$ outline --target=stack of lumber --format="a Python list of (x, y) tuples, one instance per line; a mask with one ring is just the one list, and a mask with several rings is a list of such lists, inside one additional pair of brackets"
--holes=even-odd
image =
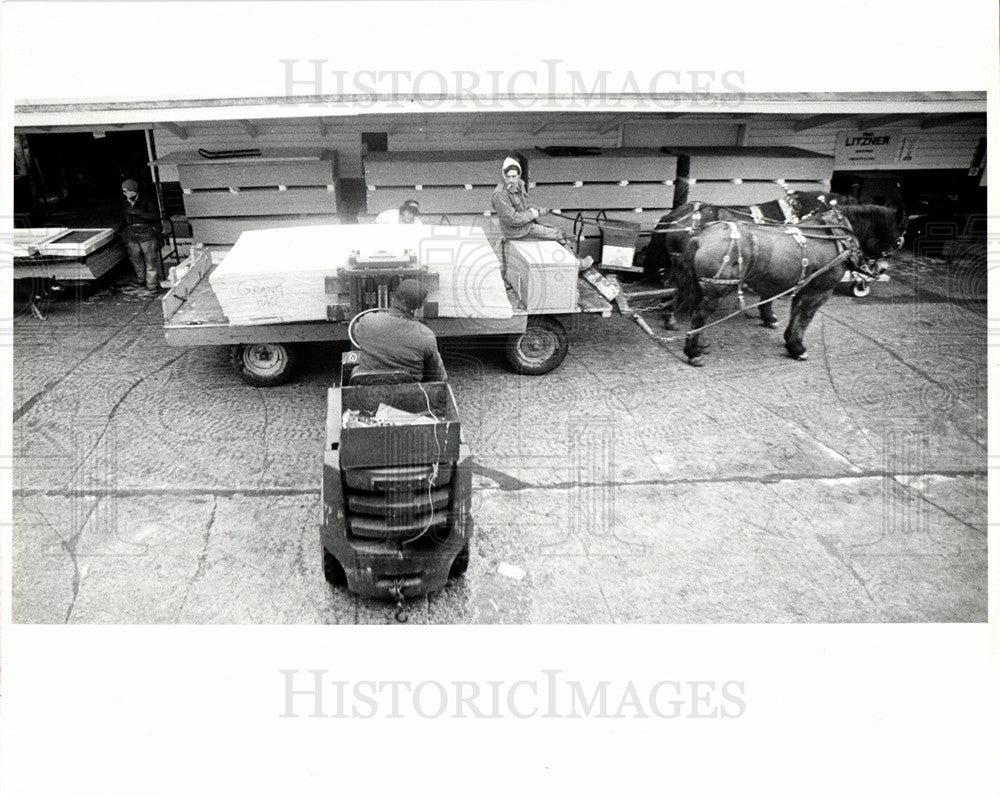
[[(574, 216), (580, 213), (592, 219), (601, 209), (614, 218), (638, 223), (647, 232), (671, 206), (677, 159), (656, 149), (593, 149), (589, 155), (575, 154), (574, 148), (566, 148), (568, 155), (539, 149), (526, 153), (529, 196), (534, 204)], [(388, 208), (397, 208), (407, 199), (417, 199), (423, 215), (438, 220), (444, 215), (450, 223), (470, 223), (474, 215), (492, 215), (492, 191), (502, 179), (500, 167), (510, 152), (486, 151), (427, 151), (417, 152), (373, 153), (365, 156), (364, 167), (367, 186), (367, 212), (372, 216)], [(600, 231), (594, 224), (584, 225), (581, 255), (599, 256)], [(539, 221), (573, 234), (574, 221), (549, 215)]]
[(114, 233), (114, 228), (23, 228), (13, 230), (14, 279), (37, 278), (51, 278), (61, 280), (90, 280), (99, 277), (108, 271), (125, 257), (125, 249)]
[(336, 153), (328, 150), (263, 150), (261, 156), (206, 159), (196, 153), (174, 154), (169, 160), (177, 165), (186, 213), (191, 222), (193, 242), (209, 245), (234, 244), (241, 233), (250, 230), (311, 225), (339, 224)]
[(326, 277), (335, 277), (340, 269), (347, 267), (352, 252), (364, 257), (381, 251), (401, 256), (408, 250), (416, 255), (417, 263), (440, 277), (426, 299), (437, 304), (437, 317), (510, 319), (512, 312), (501, 273), (500, 262), (482, 229), (476, 227), (420, 225), (346, 225), (249, 231), (243, 234), (221, 264), (209, 275), (209, 282), (230, 324), (246, 325), (325, 320), (331, 299), (327, 294)]
[(364, 158), (364, 171), (367, 188), (367, 214), (373, 216), (387, 209), (398, 208), (406, 199), (413, 199), (420, 203), (421, 215), (437, 222), (444, 215), (452, 224), (466, 224), (491, 212), (491, 200), (494, 187), (502, 181), (501, 164), (509, 153), (500, 151), (428, 151), (416, 152), (369, 153)]
[(676, 157), (677, 165), (674, 199), (675, 206), (694, 201), (723, 205), (750, 205), (784, 197), (784, 189), (810, 191), (829, 191), (834, 164), (834, 157), (792, 147), (686, 147), (682, 148), (663, 148), (664, 152)]

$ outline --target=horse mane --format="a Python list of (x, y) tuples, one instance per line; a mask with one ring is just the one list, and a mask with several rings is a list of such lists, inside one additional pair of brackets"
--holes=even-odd
[(877, 257), (894, 248), (896, 241), (903, 232), (900, 228), (898, 209), (870, 204), (838, 205), (837, 210), (847, 218), (864, 253), (870, 257)]

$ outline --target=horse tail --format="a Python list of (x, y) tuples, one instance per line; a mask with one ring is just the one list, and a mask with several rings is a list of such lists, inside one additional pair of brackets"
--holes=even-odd
[(672, 259), (671, 280), (677, 289), (674, 304), (674, 314), (679, 315), (690, 315), (698, 306), (702, 299), (702, 289), (695, 272), (694, 261), (699, 245), (696, 237), (689, 241), (682, 255), (674, 255)]

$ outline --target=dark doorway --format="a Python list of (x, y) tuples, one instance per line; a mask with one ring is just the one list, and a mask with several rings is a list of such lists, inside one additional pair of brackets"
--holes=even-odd
[(90, 133), (31, 133), (21, 137), (25, 154), (27, 176), (30, 183), (30, 191), (20, 192), (16, 199), (15, 213), (20, 217), (30, 219), (31, 226), (75, 226), (79, 227), (112, 226), (116, 225), (121, 193), (120, 182), (128, 178), (136, 180), (145, 192), (154, 192), (149, 172), (145, 134), (144, 130), (108, 131), (105, 135)]

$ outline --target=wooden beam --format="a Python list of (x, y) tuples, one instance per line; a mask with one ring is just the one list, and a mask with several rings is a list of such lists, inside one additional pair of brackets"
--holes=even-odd
[(872, 129), (877, 127), (895, 123), (903, 120), (915, 118), (913, 114), (891, 114), (877, 117), (865, 118), (859, 118), (857, 128), (865, 130)]
[(161, 127), (169, 131), (182, 140), (188, 139), (188, 131), (184, 128), (177, 124), (172, 122), (163, 122), (157, 123), (160, 128)]
[(256, 138), (258, 134), (258, 130), (257, 126), (252, 123), (248, 120), (240, 120), (240, 124), (248, 135), (252, 138)]
[(974, 114), (947, 114), (943, 115), (928, 116), (921, 122), (920, 127), (923, 130), (936, 128), (970, 120), (976, 117)]
[(855, 118), (855, 114), (843, 114), (835, 115), (824, 114), (816, 116), (807, 117), (796, 122), (793, 126), (794, 132), (800, 132), (833, 123), (849, 119)]

